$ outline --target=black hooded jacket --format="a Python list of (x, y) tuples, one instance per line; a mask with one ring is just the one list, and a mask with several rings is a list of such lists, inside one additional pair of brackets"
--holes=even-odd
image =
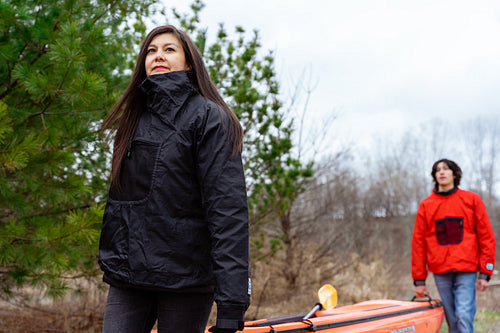
[(249, 302), (249, 257), (248, 240), (249, 232), (246, 190), (241, 155), (233, 156), (229, 130), (229, 118), (217, 105), (198, 94), (187, 70), (149, 76), (141, 85), (147, 103), (136, 130), (129, 151), (122, 164), (119, 188), (112, 183), (104, 214), (100, 245), (99, 265), (104, 272), (104, 280), (113, 285), (167, 291), (214, 290), (220, 318), (233, 319), (237, 312), (240, 322)]

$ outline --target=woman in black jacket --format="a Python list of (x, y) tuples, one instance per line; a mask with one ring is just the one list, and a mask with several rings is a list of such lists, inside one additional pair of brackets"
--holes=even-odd
[(100, 245), (99, 264), (104, 273), (104, 279), (110, 286), (104, 319), (103, 332), (149, 332), (158, 318), (158, 332), (204, 332), (214, 299), (217, 305), (217, 321), (210, 331), (225, 333), (243, 329), (243, 316), (249, 304), (250, 288), (248, 237), (249, 232), (245, 182), (241, 158), (241, 149), (243, 134), (239, 121), (220, 95), (211, 80), (200, 53), (189, 37), (174, 26), (159, 26), (150, 32), (142, 44), (131, 82), (121, 98), (104, 120), (102, 130), (115, 129), (112, 165), (112, 181), (104, 214)]

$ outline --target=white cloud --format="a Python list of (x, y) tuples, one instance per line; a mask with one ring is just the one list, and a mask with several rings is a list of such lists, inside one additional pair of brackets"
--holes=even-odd
[[(279, 73), (284, 80), (290, 77), (297, 79), (307, 67), (318, 83), (310, 104), (312, 121), (320, 121), (324, 113), (341, 110), (341, 132), (356, 138), (364, 138), (382, 133), (404, 130), (418, 123), (440, 116), (447, 118), (465, 118), (477, 114), (498, 114), (500, 110), (500, 44), (497, 39), (500, 28), (500, 2), (492, 0), (423, 0), (415, 1), (393, 0), (253, 0), (205, 0), (206, 8), (201, 12), (202, 24), (209, 27), (209, 33), (215, 34), (219, 22), (223, 22), (229, 32), (238, 24), (249, 31), (259, 29), (264, 49), (274, 49)], [(187, 12), (188, 8), (185, 0), (165, 1), (166, 5)]]

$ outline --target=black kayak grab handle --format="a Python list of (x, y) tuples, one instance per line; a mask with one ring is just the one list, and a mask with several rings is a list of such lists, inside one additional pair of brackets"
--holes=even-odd
[[(424, 297), (420, 297), (418, 298), (419, 300), (417, 300), (417, 296), (416, 295), (410, 300), (413, 301), (417, 301), (415, 300), (423, 302), (428, 301), (428, 302), (432, 301), (432, 298), (426, 293), (424, 293)], [(423, 298), (427, 298), (426, 299), (420, 300), (421, 299)]]

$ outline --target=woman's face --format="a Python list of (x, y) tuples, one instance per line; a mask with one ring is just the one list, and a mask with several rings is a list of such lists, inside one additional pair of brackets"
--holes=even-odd
[(175, 71), (188, 70), (189, 68), (188, 63), (186, 65), (185, 54), (179, 39), (174, 35), (170, 33), (164, 33), (155, 36), (149, 45), (146, 52), (145, 67), (147, 76), (171, 72)]
[(445, 162), (440, 162), (437, 166), (435, 175), (440, 191), (443, 190), (448, 190), (454, 187), (454, 181), (455, 177), (452, 170), (449, 167)]

